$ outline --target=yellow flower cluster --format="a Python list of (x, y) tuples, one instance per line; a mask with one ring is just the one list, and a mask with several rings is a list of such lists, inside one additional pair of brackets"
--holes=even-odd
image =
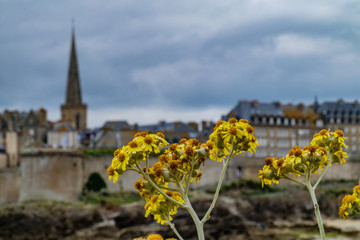
[(339, 215), (345, 220), (350, 217), (356, 215), (360, 214), (360, 179), (359, 181), (359, 185), (355, 186), (353, 190), (353, 194), (351, 195), (346, 195), (342, 200), (342, 204), (339, 209)]
[[(132, 240), (163, 240), (165, 239), (162, 236), (158, 234), (152, 234), (150, 235), (146, 238), (136, 238)], [(178, 239), (172, 238), (166, 238), (165, 240), (177, 240)]]
[(198, 182), (202, 176), (201, 165), (205, 163), (206, 159), (206, 152), (205, 145), (200, 145), (198, 139), (181, 139), (179, 143), (175, 143), (170, 146), (165, 152), (165, 154), (159, 157), (159, 162), (164, 165), (165, 169), (164, 177), (166, 182), (172, 181), (176, 184), (184, 178), (187, 180)]
[(258, 145), (256, 138), (253, 134), (254, 134), (254, 130), (252, 126), (244, 119), (240, 119), (238, 122), (236, 118), (232, 118), (227, 122), (219, 120), (214, 128), (214, 132), (211, 134), (207, 143), (207, 148), (211, 159), (221, 162), (225, 157), (231, 153), (238, 154), (247, 151), (255, 152)]
[[(241, 120), (231, 119), (227, 122), (219, 121), (214, 129), (214, 133), (211, 134), (208, 142), (201, 145), (197, 139), (182, 139), (177, 143), (170, 145), (163, 154), (158, 157), (158, 161), (149, 167), (149, 154), (154, 153), (160, 153), (160, 148), (168, 145), (162, 133), (152, 134), (145, 132), (137, 133), (132, 141), (125, 146), (115, 151), (111, 166), (108, 168), (109, 180), (118, 181), (119, 176), (128, 170), (133, 170), (140, 174), (140, 179), (136, 181), (134, 186), (139, 192), (140, 196), (146, 200), (145, 208), (146, 212), (145, 217), (147, 217), (151, 214), (158, 223), (163, 224), (170, 222), (173, 215), (177, 213), (178, 207), (190, 207), (184, 203), (188, 196), (189, 186), (193, 181), (196, 185), (202, 177), (201, 165), (205, 164), (207, 154), (212, 159), (221, 162), (227, 154), (231, 156), (246, 151), (254, 152), (258, 144), (254, 134), (254, 130), (247, 120)], [(139, 163), (146, 159), (145, 167)]]
[[(145, 216), (146, 218), (151, 213), (154, 217), (154, 218), (158, 223), (163, 225), (164, 224), (168, 222), (166, 221), (172, 221), (172, 217), (171, 216), (176, 214), (179, 206), (162, 195), (160, 194), (156, 194), (151, 197), (151, 198), (144, 207), (146, 211)], [(176, 192), (166, 191), (166, 194), (175, 200), (181, 203), (184, 203), (184, 200), (182, 198), (180, 193)]]
[[(177, 186), (181, 185), (185, 187), (187, 183), (193, 182), (198, 183), (202, 175), (200, 167), (206, 161), (206, 151), (204, 145), (200, 145), (198, 139), (181, 139), (179, 143), (172, 144), (163, 154), (158, 157), (158, 161), (152, 167), (148, 169), (147, 173), (152, 181), (169, 196), (180, 203), (185, 203), (179, 192), (173, 191), (167, 191), (169, 185)], [(145, 208), (146, 210), (146, 218), (151, 213), (160, 224), (164, 224), (167, 217), (171, 221), (171, 216), (177, 213), (178, 206), (162, 195), (142, 176), (140, 179), (135, 182), (135, 189), (139, 190), (139, 195), (147, 201)], [(143, 172), (147, 172), (145, 168)]]
[(262, 186), (266, 185), (270, 185), (273, 183), (277, 184), (281, 178), (286, 178), (290, 175), (298, 177), (302, 175), (304, 177), (307, 173), (312, 174), (318, 174), (318, 169), (322, 170), (331, 163), (342, 164), (346, 162), (347, 154), (343, 151), (343, 147), (347, 147), (344, 142), (346, 138), (341, 130), (337, 130), (333, 133), (325, 129), (314, 135), (313, 139), (310, 144), (302, 148), (298, 146), (293, 147), (285, 157), (278, 159), (269, 157), (265, 159), (265, 164), (262, 170), (260, 170), (258, 176), (262, 183)]
[(146, 159), (146, 157), (151, 153), (160, 153), (160, 148), (169, 144), (165, 139), (164, 134), (160, 133), (154, 134), (150, 134), (146, 132), (140, 132), (135, 135), (133, 140), (128, 143), (129, 144), (118, 149), (114, 153), (114, 157), (111, 165), (108, 169), (109, 180), (113, 179), (114, 184), (118, 181), (119, 175), (123, 174), (125, 171), (134, 167), (135, 163)]

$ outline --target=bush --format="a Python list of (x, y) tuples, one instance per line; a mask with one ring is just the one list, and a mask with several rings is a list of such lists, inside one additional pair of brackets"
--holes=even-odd
[(92, 192), (98, 192), (102, 189), (106, 189), (107, 186), (105, 182), (99, 173), (95, 172), (96, 173), (92, 173), (89, 177), (88, 180), (85, 184), (85, 190)]

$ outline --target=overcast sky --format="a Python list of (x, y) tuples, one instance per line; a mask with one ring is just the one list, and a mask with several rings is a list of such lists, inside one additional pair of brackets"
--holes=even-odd
[(342, 98), (352, 102), (360, 96), (360, 4), (358, 0), (325, 1), (253, 0), (184, 0), (180, 1), (136, 0), (107, 1), (69, 0), (56, 1), (42, 0), (30, 1), (0, 0), (0, 110), (26, 110), (44, 108), (48, 110), (48, 118), (53, 121), (60, 119), (60, 105), (64, 103), (69, 59), (72, 22), (75, 18), (76, 41), (83, 101), (88, 105), (88, 123), (90, 127), (100, 126), (107, 120), (127, 120), (131, 123), (155, 123), (161, 120), (199, 121), (203, 119), (217, 121), (242, 99), (247, 100), (257, 99), (262, 102), (280, 101), (284, 103), (312, 103), (316, 94), (320, 102)]

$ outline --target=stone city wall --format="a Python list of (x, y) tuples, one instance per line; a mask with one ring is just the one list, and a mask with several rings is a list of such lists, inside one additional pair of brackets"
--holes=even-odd
[(42, 149), (31, 152), (23, 153), (21, 156), (21, 164), (20, 168), (21, 172), (21, 183), (19, 200), (47, 199), (56, 200), (64, 200), (69, 201), (76, 200), (82, 189), (83, 165), (82, 167), (83, 158), (82, 154), (70, 151), (49, 149)]
[(8, 160), (7, 155), (6, 153), (0, 153), (0, 169), (4, 169), (7, 168), (7, 167), (8, 163), (7, 165)]
[[(27, 152), (23, 152), (21, 156), (21, 164), (19, 168), (5, 169), (1, 170), (0, 175), (0, 204), (17, 201), (40, 199), (45, 199), (69, 201), (77, 200), (82, 191), (85, 184), (92, 173), (99, 173), (107, 184), (107, 191), (114, 192), (125, 190), (134, 190), (134, 182), (140, 177), (136, 172), (129, 171), (120, 176), (119, 180), (116, 184), (108, 180), (107, 168), (111, 164), (112, 156), (85, 156), (81, 153), (70, 151), (55, 149), (38, 149)], [(227, 173), (224, 180), (225, 182), (239, 178), (251, 178), (256, 179), (259, 171), (262, 167), (264, 163), (264, 159), (256, 158), (250, 159), (246, 159), (236, 156), (231, 162)], [(345, 165), (335, 165), (330, 168), (324, 178), (351, 179), (359, 179), (360, 175), (360, 161), (351, 158)], [(206, 186), (213, 186), (217, 184), (222, 168), (222, 163), (208, 159), (202, 168), (203, 172), (203, 176), (199, 183), (195, 188)], [(155, 158), (150, 159), (150, 167), (158, 160)]]
[(15, 202), (18, 200), (20, 191), (21, 180), (19, 168), (12, 168), (10, 169), (6, 169), (0, 170), (0, 205), (6, 203), (11, 202)]

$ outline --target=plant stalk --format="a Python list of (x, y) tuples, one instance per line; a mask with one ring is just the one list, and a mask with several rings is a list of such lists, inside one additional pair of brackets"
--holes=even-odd
[(167, 223), (168, 223), (170, 227), (179, 239), (180, 240), (184, 240), (180, 234), (178, 232), (175, 227), (175, 224), (174, 224), (170, 221), (168, 217), (166, 217)]
[(223, 165), (222, 171), (220, 176), (218, 184), (214, 195), (213, 200), (208, 210), (202, 219), (201, 222), (203, 225), (209, 218), (210, 220), (210, 215), (212, 211), (215, 206), (222, 184), (227, 168), (233, 155), (232, 151), (231, 153), (225, 164), (226, 165)]
[(200, 220), (198, 216), (192, 206), (187, 195), (185, 195), (184, 198), (185, 204), (187, 207), (186, 209), (189, 213), (193, 220), (195, 224), (196, 230), (197, 230), (198, 240), (205, 240), (205, 236), (203, 227), (203, 223)]
[(306, 179), (306, 185), (311, 197), (314, 207), (314, 209), (316, 217), (318, 224), (320, 235), (321, 240), (325, 240), (326, 238), (323, 223), (319, 207), (316, 197), (315, 193), (315, 189), (312, 185), (311, 187), (310, 177), (310, 173), (308, 173)]

